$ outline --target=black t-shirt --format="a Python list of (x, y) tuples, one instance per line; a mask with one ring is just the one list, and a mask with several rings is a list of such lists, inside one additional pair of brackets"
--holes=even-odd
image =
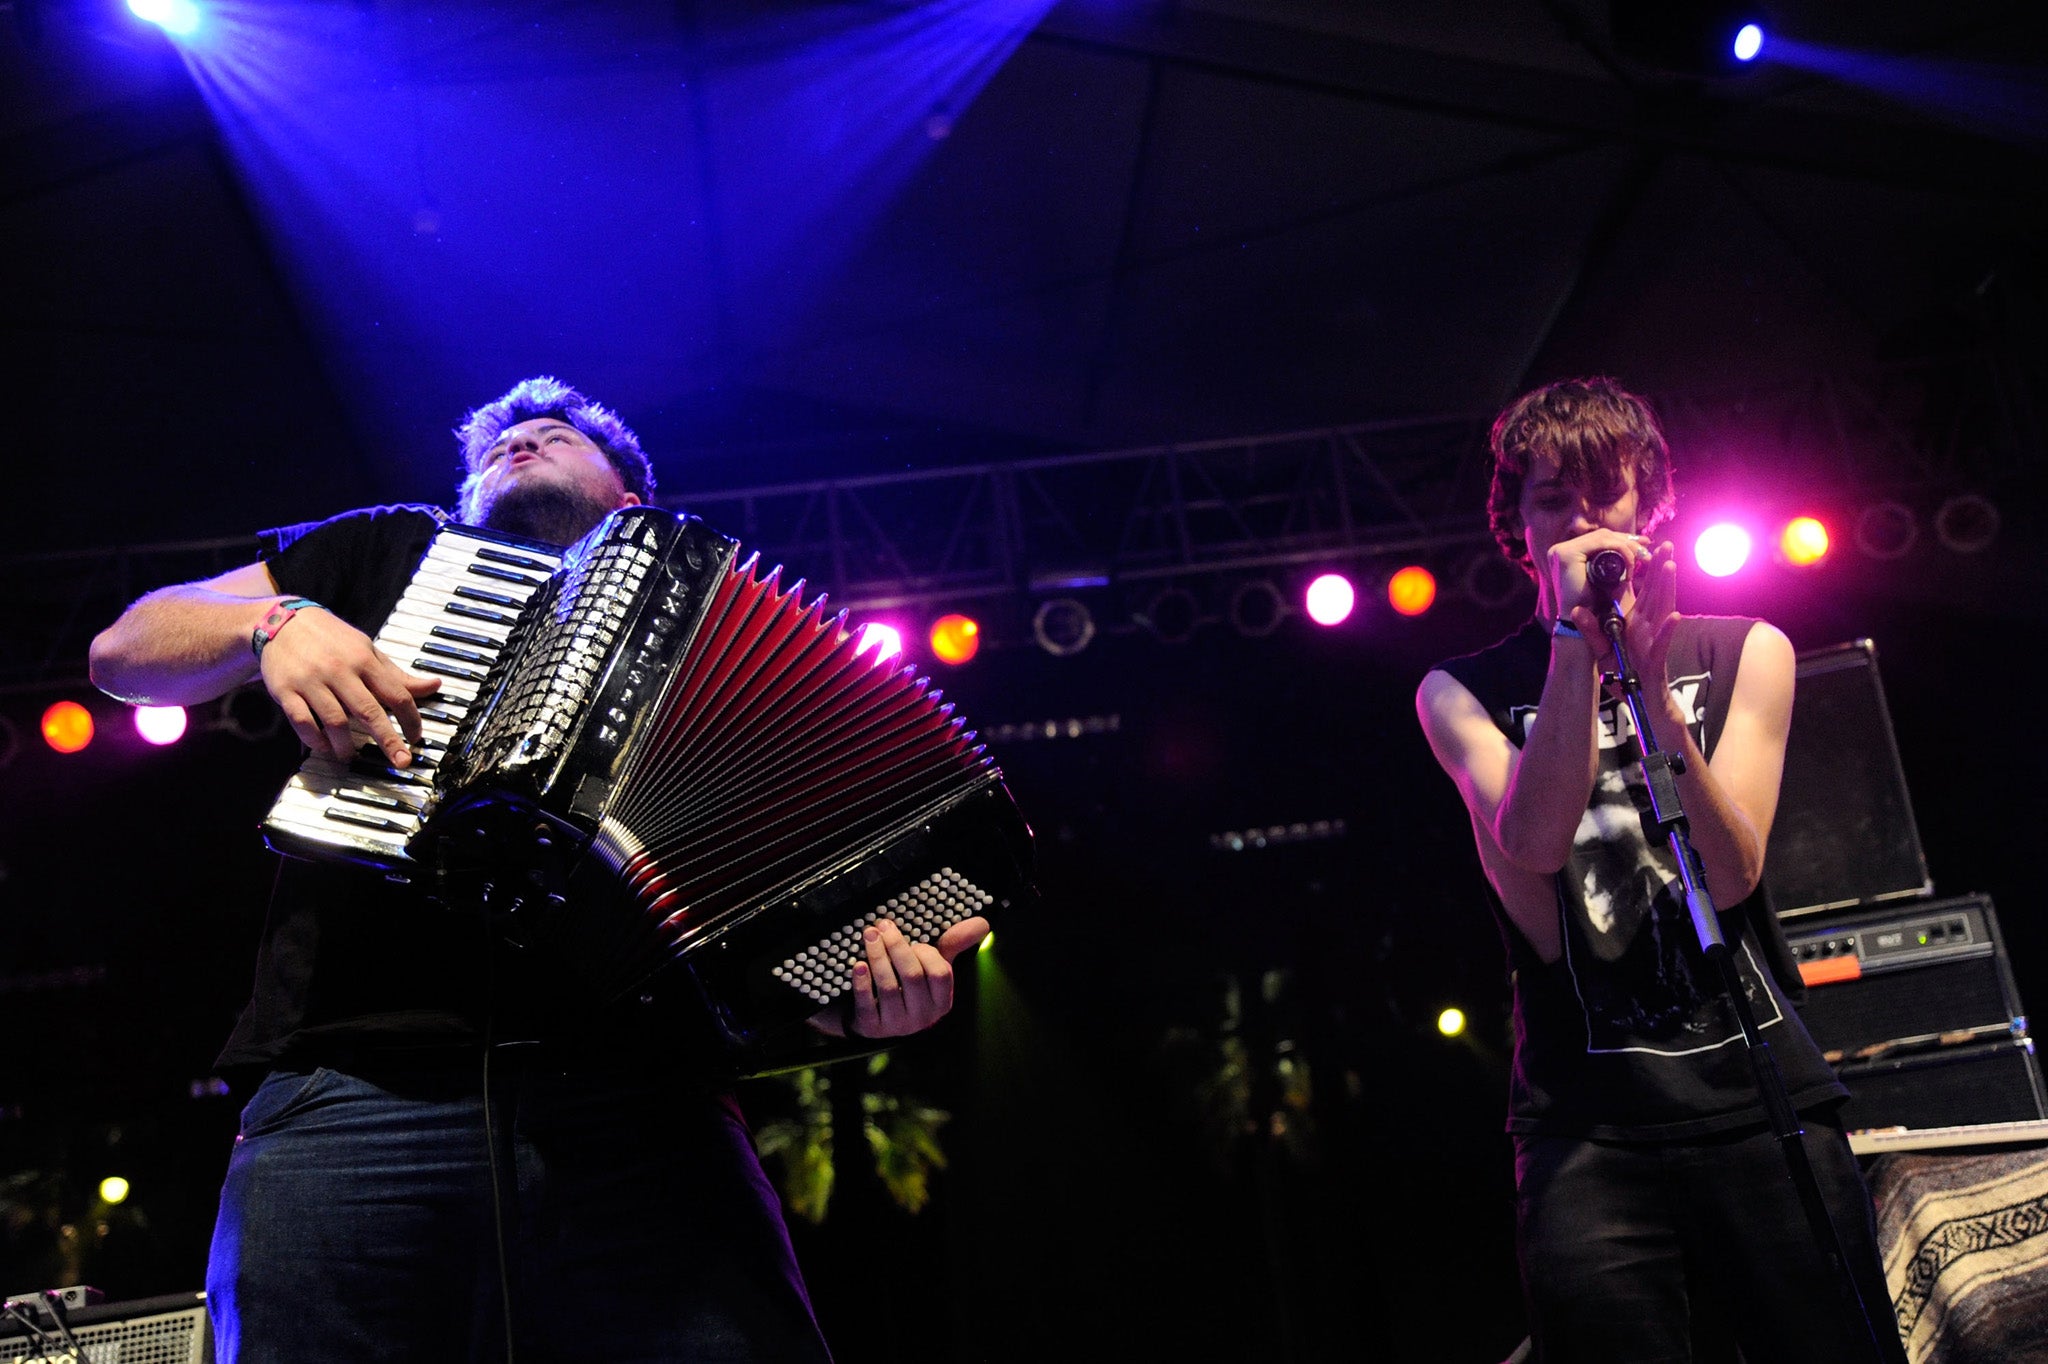
[[(281, 859), (265, 927), (251, 999), (218, 1061), (224, 1067), (269, 1065), (292, 1053), (315, 1050), (324, 1042), (384, 1040), (395, 1046), (462, 1042), (476, 1039), (484, 1012), (485, 935), (481, 920), (436, 910), (412, 887), (393, 883), (378, 873), (344, 865)], [(381, 507), (265, 532), (258, 539), (279, 591), (315, 599), (364, 632), (374, 634), (397, 602), (443, 516), (432, 508)]]
[[(1750, 1124), (1764, 1117), (1745, 1047), (1714, 972), (1699, 949), (1671, 852), (1645, 831), (1651, 806), (1640, 768), (1641, 752), (1627, 708), (1609, 696), (1600, 706), (1599, 772), (1568, 863), (1554, 878), (1562, 942), (1559, 959), (1546, 964), (1493, 897), (1513, 976), (1516, 1035), (1508, 1130), (1621, 1139), (1683, 1138)], [(1779, 976), (1798, 982), (1761, 889), (1739, 905), (1716, 905), (1745, 993), (1796, 1106), (1847, 1097), (1793, 1011)], [(1744, 644), (1754, 622), (1744, 618), (1686, 617), (1676, 631), (1670, 654), (1671, 686), (1703, 754), (1711, 758), (1726, 720)], [(1441, 665), (1475, 695), (1510, 741), (1521, 747), (1534, 720), (1549, 661), (1548, 625), (1536, 620), (1488, 649)]]
[[(643, 1049), (682, 1069), (709, 1062), (701, 1036), (678, 1037), (680, 1029), (636, 1006), (624, 1012), (575, 998), (545, 963), (536, 963), (490, 928), (482, 914), (432, 903), (418, 888), (348, 864), (281, 858), (263, 934), (252, 997), (218, 1061), (235, 1070), (334, 1056), (466, 1049), (484, 1039), (563, 1038), (581, 1052), (620, 1055)], [(369, 635), (376, 633), (407, 586), (444, 514), (434, 508), (388, 505), (265, 532), (258, 539), (281, 593), (310, 597)]]

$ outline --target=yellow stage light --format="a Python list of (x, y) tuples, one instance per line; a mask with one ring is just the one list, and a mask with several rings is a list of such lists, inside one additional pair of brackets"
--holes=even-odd
[(979, 625), (973, 618), (960, 614), (955, 613), (942, 616), (932, 623), (929, 635), (931, 651), (940, 661), (955, 665), (963, 664), (975, 657), (979, 647)]
[(1787, 523), (1781, 535), (1780, 546), (1785, 560), (1792, 565), (1806, 566), (1819, 562), (1829, 550), (1829, 535), (1823, 523), (1813, 517), (1798, 517)]

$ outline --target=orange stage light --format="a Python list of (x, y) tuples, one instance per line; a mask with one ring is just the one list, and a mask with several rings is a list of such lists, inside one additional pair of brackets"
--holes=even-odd
[(1780, 547), (1786, 562), (1796, 566), (1806, 566), (1819, 562), (1829, 550), (1829, 534), (1823, 523), (1815, 518), (1802, 516), (1789, 521), (1781, 534)]
[(941, 661), (953, 665), (965, 664), (975, 656), (979, 647), (979, 626), (975, 619), (956, 613), (942, 616), (933, 622), (928, 636), (932, 654)]
[(1387, 592), (1389, 602), (1395, 611), (1406, 616), (1419, 616), (1431, 608), (1437, 592), (1437, 584), (1433, 574), (1425, 568), (1418, 566), (1407, 566), (1395, 573), (1389, 582)]
[(41, 722), (41, 733), (51, 748), (60, 753), (75, 753), (87, 747), (94, 737), (94, 722), (89, 710), (75, 701), (65, 700), (54, 703), (44, 712)]

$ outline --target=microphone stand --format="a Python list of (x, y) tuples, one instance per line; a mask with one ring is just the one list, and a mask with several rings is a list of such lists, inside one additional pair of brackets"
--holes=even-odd
[(1588, 573), (1603, 602), (1600, 625), (1613, 650), (1620, 684), (1636, 731), (1654, 822), (1674, 855), (1689, 914), (1700, 948), (1719, 976), (1721, 986), (1740, 1027), (1761, 1098), (1786, 1160), (1816, 1244), (1830, 1264), (1840, 1292), (1840, 1304), (1861, 1327), (1869, 1358), (1887, 1364), (1893, 1357), (1882, 1350), (1873, 1318), (1849, 1265), (1802, 1140), (1804, 1134), (1769, 1045), (1756, 1022), (1731, 951), (1721, 931), (1716, 910), (1707, 889), (1703, 862), (1691, 842), (1677, 784), (1685, 760), (1659, 748), (1639, 680), (1625, 647), (1625, 624), (1616, 599), (1629, 570), (1618, 552), (1619, 574), (1596, 555)]

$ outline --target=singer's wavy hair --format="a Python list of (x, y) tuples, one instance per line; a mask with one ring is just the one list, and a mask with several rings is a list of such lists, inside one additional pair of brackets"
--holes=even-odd
[(473, 517), (472, 498), (484, 472), (486, 455), (508, 428), (533, 419), (553, 418), (567, 422), (591, 440), (617, 470), (625, 488), (643, 503), (651, 503), (655, 480), (650, 462), (637, 438), (616, 413), (549, 375), (522, 380), (502, 397), (469, 413), (455, 432), (466, 474), (458, 488), (458, 512), (465, 520)]
[(1568, 483), (1587, 488), (1597, 500), (1612, 500), (1626, 487), (1626, 471), (1633, 469), (1638, 499), (1637, 532), (1648, 535), (1670, 519), (1675, 509), (1671, 459), (1663, 429), (1648, 402), (1606, 377), (1557, 381), (1518, 398), (1498, 416), (1489, 434), (1494, 467), (1488, 505), (1490, 527), (1503, 553), (1533, 578), (1538, 574), (1527, 550), (1519, 505), (1531, 463), (1556, 463)]

